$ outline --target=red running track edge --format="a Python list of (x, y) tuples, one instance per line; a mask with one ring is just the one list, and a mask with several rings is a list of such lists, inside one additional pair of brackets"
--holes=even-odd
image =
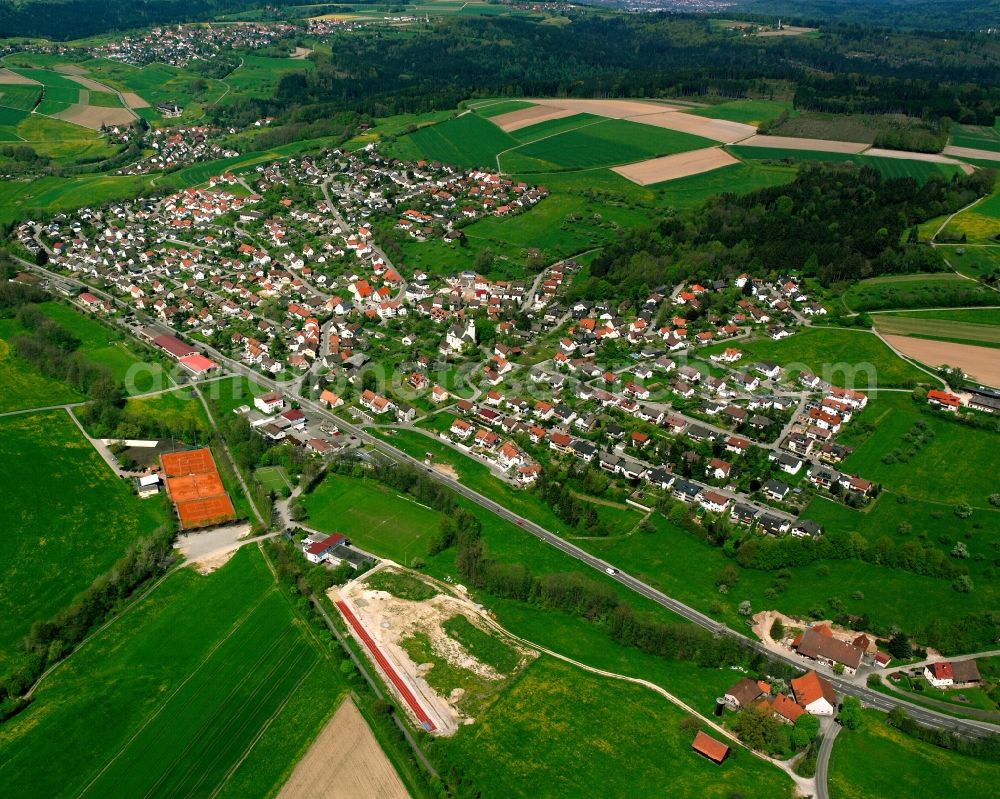
[(370, 636), (345, 602), (339, 600), (334, 603), (350, 625), (360, 638), (380, 668), (385, 674), (420, 721), (425, 730), (432, 733), (437, 729), (416, 698), (405, 683), (393, 668)]

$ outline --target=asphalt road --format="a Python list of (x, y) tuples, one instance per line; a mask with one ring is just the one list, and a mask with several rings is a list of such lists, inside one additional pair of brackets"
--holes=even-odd
[(830, 757), (832, 753), (834, 742), (841, 729), (840, 724), (833, 724), (828, 731), (823, 734), (817, 756), (815, 779), (817, 792), (816, 799), (829, 799), (828, 780), (828, 770)]
[[(747, 648), (803, 669), (815, 668), (827, 678), (838, 693), (856, 696), (866, 705), (887, 712), (897, 706), (903, 707), (913, 719), (927, 726), (944, 729), (969, 737), (979, 737), (989, 733), (1000, 732), (1000, 727), (988, 723), (957, 718), (918, 706), (901, 699), (890, 697), (834, 675), (821, 666), (798, 656), (774, 651), (627, 574), (616, 569), (612, 578), (636, 593), (675, 613), (679, 616), (716, 634), (734, 635)], [(434, 470), (391, 445), (366, 433), (363, 429), (336, 416), (314, 400), (295, 396), (300, 405), (337, 423), (340, 428), (400, 460), (426, 470), (431, 477), (446, 484), (462, 496), (517, 526), (589, 567), (604, 573), (613, 566), (453, 479)], [(188, 339), (182, 331), (175, 331), (176, 335), (208, 354), (235, 373), (243, 375), (268, 388), (287, 393), (290, 388), (286, 385), (272, 380), (200, 342)], [(120, 300), (75, 279), (57, 275), (17, 258), (25, 266), (52, 278), (71, 283), (111, 299), (120, 306), (125, 306)]]

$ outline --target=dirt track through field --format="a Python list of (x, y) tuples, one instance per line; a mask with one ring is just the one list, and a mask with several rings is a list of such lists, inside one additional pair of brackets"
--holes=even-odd
[(0, 68), (0, 84), (15, 85), (41, 85), (38, 81), (18, 74), (6, 68)]
[(966, 147), (953, 146), (949, 145), (943, 149), (943, 153), (947, 155), (974, 159), (996, 161), (1000, 161), (1000, 152), (979, 149)]
[(894, 335), (883, 335), (884, 340), (892, 347), (905, 355), (933, 368), (945, 365), (961, 368), (965, 373), (981, 383), (1000, 388), (1000, 357), (996, 349)]
[(870, 146), (865, 143), (837, 141), (804, 138), (763, 135), (756, 135), (740, 143), (741, 146), (825, 152), (859, 154)]
[(738, 163), (738, 161), (720, 148), (712, 147), (658, 158), (613, 168), (614, 171), (631, 181), (643, 186), (705, 172)]
[(363, 718), (351, 699), (346, 699), (328, 722), (306, 754), (296, 765), (290, 777), (278, 795), (278, 799), (408, 799), (409, 794)]
[(83, 86), (87, 89), (93, 91), (104, 92), (113, 94), (116, 93), (114, 89), (93, 79), (71, 74), (66, 77)]
[(634, 100), (621, 100), (538, 98), (529, 100), (537, 105), (494, 117), (490, 120), (507, 133), (546, 121), (577, 114), (589, 114), (606, 118), (626, 120), (701, 136), (726, 143), (733, 143), (754, 135), (756, 131), (754, 127), (740, 123), (691, 115), (678, 106)]

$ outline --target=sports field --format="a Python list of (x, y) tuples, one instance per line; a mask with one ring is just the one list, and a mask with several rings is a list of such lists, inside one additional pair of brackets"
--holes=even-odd
[[(965, 799), (991, 799), (995, 794), (995, 787), (1000, 776), (1000, 763), (986, 759), (964, 756), (920, 741), (904, 734), (889, 726), (883, 713), (872, 710), (865, 710), (863, 727), (856, 731), (842, 731), (835, 742), (829, 768), (829, 787), (831, 799), (936, 799), (943, 796), (961, 796)], [(885, 768), (859, 768), (858, 763), (893, 764)]]
[(118, 479), (79, 431), (66, 412), (61, 410), (0, 419), (0, 482), (4, 487), (5, 532), (0, 538), (0, 558), (5, 566), (0, 586), (0, 672), (5, 672), (11, 659), (18, 657), (16, 643), (36, 621), (49, 619), (124, 554), (129, 545), (167, 521), (166, 509), (161, 499), (140, 500), (134, 496), (129, 483)]
[(0, 794), (51, 797), (269, 795), (276, 791), (344, 694), (342, 678), (303, 622), (297, 619), (284, 596), (277, 589), (259, 551), (253, 547), (240, 551), (226, 566), (205, 578), (186, 568), (171, 575), (160, 587), (66, 661), (42, 684), (31, 707), (5, 726), (0, 736)]
[(162, 469), (168, 492), (175, 506), (183, 529), (190, 529), (219, 523), (234, 518), (235, 514), (232, 502), (226, 492), (211, 452), (208, 448), (164, 454), (161, 458)]
[(254, 476), (258, 483), (267, 491), (272, 491), (279, 493), (292, 487), (284, 468), (280, 466), (269, 466), (257, 468), (254, 472)]
[[(670, 799), (727, 799), (736, 795), (748, 799), (772, 799), (789, 795), (791, 782), (784, 774), (745, 751), (735, 751), (722, 766), (716, 766), (690, 750), (694, 733), (679, 728), (685, 714), (650, 689), (593, 675), (545, 655), (530, 665), (519, 679), (473, 725), (460, 729), (453, 739), (442, 739), (436, 744), (452, 751), (452, 760), (460, 762), (485, 799), (505, 797), (536, 797), (542, 784), (546, 798), (563, 799), (592, 795), (596, 785), (602, 798), (659, 796), (668, 785)], [(623, 745), (622, 735), (627, 735), (629, 745)]]
[(442, 517), (440, 513), (374, 481), (338, 475), (328, 475), (315, 491), (305, 497), (305, 504), (309, 514), (307, 524), (326, 533), (342, 533), (360, 548), (368, 550), (406, 565), (414, 557), (426, 555), (429, 540), (438, 531)]

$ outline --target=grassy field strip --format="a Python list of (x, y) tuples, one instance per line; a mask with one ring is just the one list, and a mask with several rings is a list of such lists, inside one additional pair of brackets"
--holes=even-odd
[(267, 592), (261, 596), (258, 602), (233, 624), (228, 632), (217, 641), (206, 653), (203, 659), (161, 704), (149, 717), (146, 721), (113, 757), (109, 761), (79, 795), (86, 793), (94, 783), (100, 779), (107, 769), (111, 767), (118, 758), (143, 732), (149, 724), (153, 723), (156, 719), (173, 699), (201, 670), (212, 658), (217, 650), (225, 644), (245, 623), (256, 611), (272, 592)]
[[(283, 614), (270, 612), (265, 603), (284, 603), (279, 592), (271, 590), (233, 632), (220, 643), (196, 672), (179, 688), (79, 796), (103, 796), (119, 792), (135, 796), (155, 794), (166, 796), (200, 794), (205, 781), (214, 777), (218, 786), (223, 773), (221, 767), (239, 759), (301, 680), (303, 671), (314, 668), (318, 655)], [(151, 758), (159, 768), (152, 768)]]
[(1000, 327), (992, 325), (942, 320), (916, 318), (907, 316), (878, 314), (874, 318), (874, 325), (881, 333), (903, 335), (940, 340), (952, 340), (964, 343), (983, 343), (1000, 345)]

